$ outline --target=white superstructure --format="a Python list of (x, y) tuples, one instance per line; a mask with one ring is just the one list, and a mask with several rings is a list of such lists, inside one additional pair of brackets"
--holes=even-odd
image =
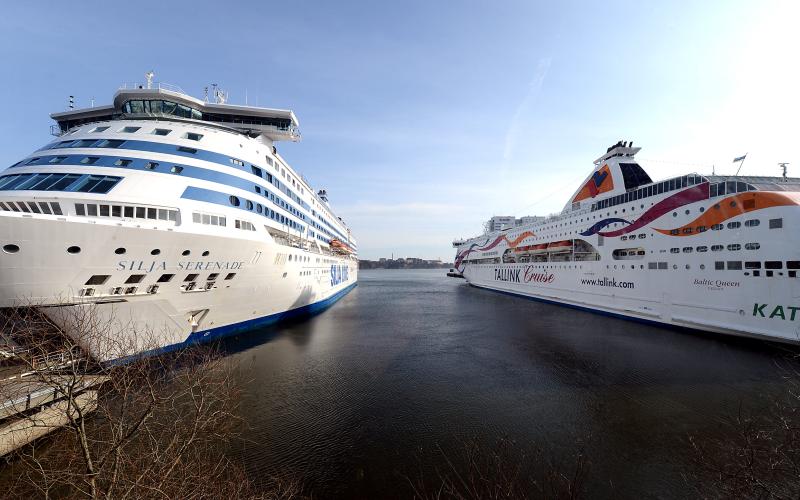
[[(222, 93), (215, 90), (216, 102), (195, 99), (176, 88), (149, 83), (122, 87), (114, 96), (112, 105), (55, 113), (57, 139), (0, 173), (0, 308), (34, 304), (58, 322), (59, 310), (91, 304), (101, 317), (128, 324), (131, 332), (144, 329), (158, 333), (158, 348), (212, 338), (324, 308), (349, 291), (357, 282), (356, 244), (346, 224), (330, 209), (325, 191), (318, 193), (278, 154), (274, 142), (299, 139), (298, 122), (292, 111), (225, 104)], [(85, 346), (98, 357), (105, 357), (97, 348)]]
[(721, 333), (798, 343), (800, 335), (800, 179), (783, 177), (706, 176), (690, 174), (654, 183), (633, 157), (641, 149), (620, 141), (594, 162), (594, 169), (560, 214), (537, 222), (454, 242), (457, 252), (454, 264), (471, 285), (633, 319)]

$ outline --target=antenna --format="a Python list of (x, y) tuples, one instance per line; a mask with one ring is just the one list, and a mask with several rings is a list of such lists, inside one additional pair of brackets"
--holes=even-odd
[(787, 166), (790, 164), (786, 162), (781, 162), (777, 164), (779, 165), (779, 166), (782, 170), (782, 176), (785, 183), (788, 180), (787, 177)]
[(91, 106), (92, 108), (94, 107), (94, 103), (95, 99), (93, 97), (91, 98), (90, 99)]
[(228, 92), (222, 91), (216, 83), (212, 84), (213, 96), (214, 99), (217, 104), (225, 104), (228, 98)]
[(154, 72), (150, 69), (145, 75), (147, 82), (147, 89), (151, 89), (152, 87), (152, 80), (154, 76)]
[(72, 95), (69, 96), (68, 105), (68, 109), (72, 110), (75, 106), (74, 105), (74, 96)]
[(205, 88), (204, 86), (204, 100), (207, 104), (208, 102), (208, 100), (209, 90), (207, 85)]

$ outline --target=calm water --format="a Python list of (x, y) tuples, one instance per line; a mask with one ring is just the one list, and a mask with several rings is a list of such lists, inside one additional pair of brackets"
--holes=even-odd
[(521, 447), (538, 447), (555, 457), (570, 457), (580, 441), (589, 443), (590, 485), (594, 496), (684, 496), (689, 491), (680, 473), (690, 466), (686, 437), (713, 432), (723, 418), (734, 415), (741, 404), (755, 409), (766, 404), (766, 396), (781, 391), (783, 349), (756, 342), (672, 331), (476, 289), (444, 275), (445, 270), (362, 270), (358, 287), (328, 311), (309, 320), (253, 333), (227, 342), (225, 347), (253, 367), (247, 390), (246, 415), (254, 442), (242, 451), (254, 480), (285, 472), (302, 478), (318, 498), (357, 498), (410, 497), (409, 480), (442, 467), (444, 454), (456, 458), (469, 440), (492, 443), (505, 436)]

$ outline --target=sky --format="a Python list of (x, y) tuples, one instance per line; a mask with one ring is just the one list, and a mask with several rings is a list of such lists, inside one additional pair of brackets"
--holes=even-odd
[(396, 257), (453, 258), (452, 239), (480, 234), (483, 222), (493, 215), (545, 215), (558, 212), (593, 167), (592, 162), (617, 140), (630, 140), (643, 148), (636, 158), (655, 180), (693, 172), (731, 174), (737, 170), (731, 159), (747, 153), (741, 175), (780, 175), (777, 162), (789, 162), (789, 175), (800, 177), (800, 56), (800, 2), (761, 1), (579, 2), (526, 1), (282, 2), (207, 2), (197, 0), (139, 4), (108, 2), (17, 2), (6, 4), (0, 23), (0, 54), (5, 110), (0, 121), (0, 168), (11, 165), (49, 141), (50, 113), (66, 109), (68, 95), (76, 95), (76, 107), (107, 104), (123, 82), (140, 82), (151, 69), (157, 81), (175, 84), (198, 98), (212, 82), (229, 92), (231, 103), (293, 109), (298, 117), (303, 138), (299, 143), (278, 143), (279, 152), (318, 189), (327, 188), (332, 209), (349, 224), (358, 242), (360, 258)]

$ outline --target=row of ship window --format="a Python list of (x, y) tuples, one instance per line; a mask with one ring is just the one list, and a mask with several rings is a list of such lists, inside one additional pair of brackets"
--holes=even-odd
[[(111, 275), (93, 275), (86, 281), (85, 285), (90, 286), (104, 285), (111, 277)], [(125, 284), (138, 284), (142, 282), (146, 276), (145, 274), (133, 274), (128, 277), (124, 283)], [(156, 282), (159, 283), (165, 283), (170, 282), (174, 278), (175, 274), (162, 274)], [(200, 274), (196, 273), (191, 273), (186, 276), (183, 281), (186, 282), (191, 282), (196, 281)], [(205, 281), (215, 281), (219, 277), (219, 273), (210, 273)], [(227, 273), (224, 280), (232, 280), (236, 275), (236, 273)]]
[(169, 209), (150, 207), (121, 205), (84, 203), (75, 203), (75, 213), (77, 216), (104, 217), (118, 217), (169, 221), (176, 222), (178, 215), (178, 211)]
[(122, 177), (84, 174), (50, 173), (29, 173), (25, 174), (13, 174), (0, 177), (0, 191), (23, 190), (80, 192), (98, 194), (107, 194), (122, 178)]
[[(591, 211), (599, 210), (625, 203), (627, 203), (652, 196), (696, 185), (708, 181), (704, 177), (694, 174), (688, 175), (664, 181), (621, 194), (592, 204)], [(709, 185), (709, 197), (714, 197), (743, 192), (752, 191), (756, 189), (754, 186), (740, 181), (727, 181)]]
[[(699, 253), (704, 253), (709, 251), (709, 247), (702, 245), (701, 246), (693, 247), (689, 246), (681, 248), (676, 247), (670, 248), (670, 253), (674, 254), (698, 252)], [(617, 249), (612, 252), (614, 258), (630, 256), (640, 256), (645, 255), (644, 249)], [(728, 251), (739, 251), (743, 248), (741, 244), (729, 244), (726, 246), (717, 244), (719, 245), (711, 245), (710, 250), (713, 252), (725, 251), (726, 247)], [(744, 248), (747, 250), (760, 250), (760, 243), (756, 242), (744, 243)]]
[[(50, 144), (40, 150), (55, 149), (78, 148), (120, 148), (128, 141), (121, 139), (99, 139), (92, 138), (88, 139), (76, 139), (60, 141)], [(186, 132), (181, 138), (195, 141), (199, 141), (203, 138), (202, 134), (190, 132)], [(134, 133), (141, 129), (141, 127), (126, 126), (116, 132), (125, 133)], [(173, 131), (169, 129), (161, 129), (157, 128), (152, 131), (152, 135), (165, 136)], [(198, 151), (193, 148), (189, 148), (179, 149), (183, 146), (176, 146), (176, 150), (194, 154)], [(103, 132), (110, 127), (98, 127), (90, 132)], [(37, 164), (33, 163), (40, 158), (33, 158), (24, 163), (24, 165)]]
[[(694, 251), (701, 252), (706, 252), (710, 249), (708, 246), (698, 246), (696, 247), (670, 248), (670, 253), (676, 254), (677, 253), (691, 253)], [(727, 248), (728, 251), (737, 251), (741, 250), (742, 246), (741, 244), (728, 244), (727, 247), (720, 245), (711, 245), (710, 250), (713, 252), (723, 251)], [(756, 250), (760, 249), (760, 243), (753, 242), (743, 244), (746, 250)]]
[[(81, 174), (15, 174), (22, 179), (6, 181), (7, 188), (0, 182), (0, 190), (6, 189), (11, 190), (32, 190), (67, 191), (88, 192), (100, 194), (105, 194), (122, 179), (121, 177), (88, 175), (84, 175), (85, 179), (77, 181)], [(291, 206), (282, 199), (269, 192), (265, 189), (263, 195), (287, 211), (302, 219), (306, 218), (300, 211)], [(113, 162), (113, 166), (122, 167), (129, 167), (134, 161), (130, 159), (118, 158)], [(152, 161), (143, 161), (143, 169), (153, 171), (158, 170), (160, 163)], [(85, 157), (79, 163), (90, 165), (97, 163), (101, 157)], [(170, 169), (170, 173), (177, 174), (183, 172), (184, 166), (174, 165)], [(60, 163), (66, 156), (51, 158), (47, 163)], [(256, 193), (262, 194), (260, 186), (255, 186)], [(271, 178), (271, 174), (266, 174)]]
[[(7, 189), (29, 189), (57, 191), (75, 191), (105, 194), (120, 181), (122, 177), (102, 176), (89, 176), (94, 178), (105, 177), (104, 182), (97, 185), (77, 186), (81, 189), (62, 189), (64, 183), (77, 178), (79, 174), (17, 174), (23, 176), (42, 176), (42, 179), (31, 179), (27, 182), (9, 182), (9, 187), (5, 188), (0, 183), (0, 190)], [(264, 172), (258, 167), (251, 165), (252, 173), (266, 180), (282, 190), (298, 203), (305, 205), (300, 198), (293, 191), (283, 187), (281, 182), (268, 172)], [(64, 142), (79, 144), (78, 146), (58, 146), (65, 147), (118, 147), (125, 141), (113, 140), (92, 140), (83, 139), (75, 141)], [(282, 208), (302, 220), (306, 220), (306, 215), (273, 194), (264, 189), (263, 195)], [(30, 158), (24, 165), (59, 164), (66, 160), (68, 156)], [(100, 160), (100, 156), (87, 156), (78, 161), (84, 165), (94, 165)], [(119, 158), (114, 161), (113, 166), (118, 167), (129, 167), (134, 161), (126, 158)], [(153, 161), (145, 161), (144, 169), (154, 171), (160, 167), (160, 163)], [(312, 220), (311, 225), (329, 236), (334, 238), (334, 234)], [(185, 168), (180, 165), (172, 165), (169, 170), (172, 174), (180, 174)], [(46, 183), (43, 178), (49, 175), (54, 176), (67, 176), (58, 184), (55, 177)], [(178, 150), (193, 153), (197, 153), (196, 149), (177, 146)], [(231, 157), (231, 163), (244, 167), (244, 162)], [(255, 193), (262, 194), (261, 186), (255, 186)], [(322, 216), (318, 215), (320, 222), (327, 223)], [(301, 228), (300, 224), (294, 225), (289, 224), (294, 228)]]
[[(57, 142), (42, 149), (69, 148), (123, 148), (127, 141), (118, 139), (77, 139)], [(301, 197), (268, 172), (262, 172), (261, 168), (251, 165), (251, 173), (267, 180), (304, 208), (310, 208)], [(34, 157), (24, 162), (19, 162), (11, 167), (35, 165), (47, 163), (59, 163), (67, 159), (66, 155), (53, 158), (41, 157)], [(194, 155), (198, 154), (198, 149), (176, 145), (176, 151)], [(182, 138), (198, 141), (203, 138), (202, 134), (187, 132)], [(229, 157), (230, 163), (241, 168), (245, 168), (245, 162), (237, 158)], [(119, 132), (135, 133), (142, 127), (127, 126), (117, 131)], [(168, 129), (161, 129), (155, 128), (152, 133), (156, 135), (167, 135), (172, 131)], [(84, 164), (92, 164), (100, 158), (94, 157), (87, 157), (80, 161)], [(265, 156), (268, 164), (279, 170), (271, 157)], [(304, 194), (304, 189), (292, 178), (292, 184)], [(105, 130), (109, 127), (98, 127), (92, 132)], [(155, 163), (149, 170), (154, 170), (159, 164)], [(165, 144), (157, 143), (161, 148)], [(288, 178), (283, 168), (283, 175)], [(211, 153), (216, 156), (222, 156), (215, 153)], [(142, 149), (133, 147), (137, 150)]]
[[(122, 295), (137, 294), (139, 287), (137, 285), (143, 281), (146, 275), (142, 274), (135, 274), (128, 277), (125, 282), (125, 286), (114, 287), (110, 289), (110, 295)], [(195, 290), (197, 287), (197, 279), (200, 274), (194, 273), (186, 276), (180, 287), (183, 292)], [(151, 294), (157, 293), (161, 284), (170, 282), (174, 278), (175, 274), (163, 274), (158, 279), (156, 284), (151, 285), (146, 289), (146, 293)], [(93, 275), (86, 282), (86, 286), (96, 286), (105, 284), (111, 275)], [(206, 279), (205, 287), (200, 288), (199, 290), (209, 290), (216, 287), (216, 283), (219, 273), (211, 273)], [(93, 296), (95, 291), (94, 287), (80, 290), (80, 296)], [(228, 273), (224, 279), (229, 280), (233, 279), (237, 273)]]
[(18, 201), (6, 201), (4, 202), (0, 202), (0, 209), (7, 211), (42, 214), (53, 215), (63, 215), (59, 202), (50, 202)]
[[(690, 227), (682, 229), (682, 234), (691, 234), (695, 232), (700, 233), (707, 231), (709, 228), (706, 226), (698, 226), (694, 228)], [(783, 219), (781, 218), (769, 219), (769, 229), (779, 229), (783, 228)], [(760, 219), (751, 219), (744, 222), (744, 226), (750, 228), (760, 226)], [(737, 229), (742, 227), (742, 223), (738, 221), (727, 222), (727, 228), (730, 229)], [(720, 224), (715, 224), (709, 227), (710, 229), (715, 231), (724, 229), (726, 225)], [(638, 235), (632, 235), (626, 236), (624, 235), (619, 238), (623, 241), (636, 239)], [(681, 230), (677, 229), (670, 230), (670, 235), (677, 235), (681, 233)], [(638, 238), (646, 238), (646, 234), (639, 234)]]
[(239, 116), (233, 118), (227, 115), (221, 115), (204, 111), (168, 100), (130, 100), (123, 104), (122, 111), (127, 114), (143, 114), (172, 116), (213, 122), (264, 125), (271, 126), (283, 131), (291, 131), (291, 120), (271, 117)]
[[(150, 207), (97, 204), (91, 204), (75, 203), (75, 210), (77, 216), (84, 216), (117, 217), (158, 220), (177, 221), (178, 211), (174, 210)], [(226, 226), (226, 217), (195, 212), (193, 214), (193, 222), (202, 224), (222, 226)], [(251, 222), (235, 219), (235, 228), (250, 231), (256, 231), (255, 226)]]
[[(106, 148), (121, 148), (127, 141), (116, 139), (79, 139), (58, 142), (43, 149), (66, 148), (87, 148), (91, 147)], [(303, 208), (311, 209), (297, 194), (271, 174), (254, 165), (251, 165), (251, 172), (255, 175), (268, 181), (286, 194)], [(43, 157), (35, 157), (28, 160), (24, 163), (19, 162), (12, 167), (45, 164), (57, 164), (66, 160), (68, 156), (58, 156), (53, 158)], [(80, 163), (86, 165), (93, 165), (101, 158), (92, 156), (81, 158)], [(283, 202), (284, 207), (299, 218), (306, 220), (306, 215)], [(187, 131), (183, 138), (199, 141), (204, 135)], [(176, 146), (177, 151), (192, 154), (198, 154), (197, 149), (180, 146)], [(129, 159), (118, 159), (113, 166), (128, 167), (133, 161)], [(119, 132), (135, 133), (142, 127), (127, 126), (117, 131)], [(229, 161), (238, 167), (245, 168), (245, 162), (239, 159), (230, 157)], [(172, 130), (155, 128), (152, 133), (156, 135), (168, 135)], [(144, 167), (148, 170), (156, 170), (159, 166), (159, 162), (148, 162)], [(169, 168), (171, 173), (179, 174), (184, 170), (182, 166), (175, 165)], [(318, 229), (333, 237), (332, 233), (314, 223), (311, 223)], [(313, 214), (317, 216), (322, 223), (330, 225), (323, 217), (313, 210)], [(96, 128), (90, 132), (100, 132), (106, 130), (110, 127), (104, 126)], [(277, 169), (271, 157), (266, 156), (267, 163)], [(292, 178), (293, 185), (298, 188), (298, 184)], [(260, 193), (261, 188), (257, 186), (255, 191)], [(299, 190), (304, 191), (301, 185)]]
[[(682, 233), (685, 234), (691, 234), (694, 232), (700, 233), (709, 230), (706, 226), (701, 225), (694, 228), (691, 227), (683, 228)], [(782, 218), (769, 219), (769, 229), (779, 229), (783, 227)], [(744, 222), (744, 226), (750, 228), (760, 226), (760, 220), (756, 219), (751, 219)], [(727, 222), (727, 229), (737, 229), (742, 227), (742, 223), (738, 221)], [(722, 224), (715, 224), (710, 227), (711, 230), (723, 230), (726, 226)], [(681, 233), (681, 230), (677, 229), (670, 230), (670, 235), (676, 235)]]
[[(85, 142), (77, 141), (74, 145), (68, 143), (72, 141), (62, 141), (53, 147), (93, 147), (93, 140), (84, 139)], [(172, 131), (172, 129), (156, 128), (151, 131), (151, 134), (159, 136), (168, 136)], [(122, 133), (137, 133), (142, 127), (136, 126), (126, 126), (116, 131)], [(184, 134), (183, 138), (196, 141), (201, 141), (203, 134), (188, 132)], [(107, 131), (111, 126), (99, 126), (91, 130), (90, 133), (95, 133)], [(231, 158), (230, 162), (240, 167), (244, 167), (245, 163), (242, 160)], [(186, 148), (178, 147), (179, 151), (195, 153), (198, 151), (191, 148)], [(292, 178), (292, 183), (295, 187), (299, 187), (301, 194), (304, 194), (304, 188)], [(271, 157), (265, 156), (266, 160), (269, 166), (274, 167), (275, 163)], [(118, 144), (108, 147), (119, 147), (125, 141), (115, 140), (111, 140)], [(288, 178), (283, 168), (283, 176)], [(95, 144), (94, 147), (107, 147), (105, 146), (99, 146)]]
[[(0, 177), (0, 190), (30, 190), (51, 191), (84, 192), (98, 194), (106, 194), (122, 179), (121, 177), (84, 174), (48, 173), (36, 173), (34, 174), (16, 174)], [(280, 205), (286, 210), (295, 213), (298, 217), (302, 217), (299, 211), (290, 206), (281, 199), (265, 191), (265, 196), (269, 196), (275, 203)], [(119, 158), (114, 161), (113, 166), (125, 167), (129, 166), (133, 160)], [(159, 162), (147, 161), (143, 167), (148, 170), (156, 170), (159, 166)], [(86, 157), (81, 163), (89, 165), (96, 163), (101, 157)], [(179, 174), (183, 171), (184, 167), (177, 165), (173, 165), (170, 170), (172, 173)], [(52, 158), (48, 163), (58, 163), (67, 156)], [(277, 221), (277, 215), (269, 215)], [(261, 189), (256, 187), (257, 192)], [(297, 225), (291, 227), (302, 227)], [(77, 215), (85, 215), (81, 213)]]
[(302, 232), (306, 228), (296, 222), (260, 204), (252, 202), (251, 200), (244, 200), (245, 204), (242, 207), (242, 200), (235, 196), (231, 195), (229, 199), (230, 204), (235, 207), (238, 207), (261, 214), (289, 227)]
[(591, 204), (591, 211), (594, 211), (637, 200), (698, 184), (706, 180), (698, 175), (691, 174), (680, 177), (664, 181), (641, 188)]
[[(759, 261), (715, 261), (714, 266), (714, 270), (720, 271), (727, 270), (739, 271), (746, 270), (745, 275), (759, 276), (763, 266), (767, 277), (773, 277), (775, 270), (781, 276), (783, 276), (784, 263), (781, 261), (767, 261), (763, 262)], [(800, 261), (785, 261), (788, 277), (796, 278), (798, 270), (800, 270)], [(665, 270), (669, 269), (669, 262), (648, 262), (648, 270)], [(677, 269), (679, 265), (673, 264), (672, 268)], [(701, 264), (699, 269), (705, 269), (705, 265)], [(685, 267), (688, 271), (691, 266), (687, 264)], [(635, 270), (635, 265), (630, 267)], [(615, 264), (614, 269), (618, 268)], [(626, 267), (622, 266), (623, 270)]]

